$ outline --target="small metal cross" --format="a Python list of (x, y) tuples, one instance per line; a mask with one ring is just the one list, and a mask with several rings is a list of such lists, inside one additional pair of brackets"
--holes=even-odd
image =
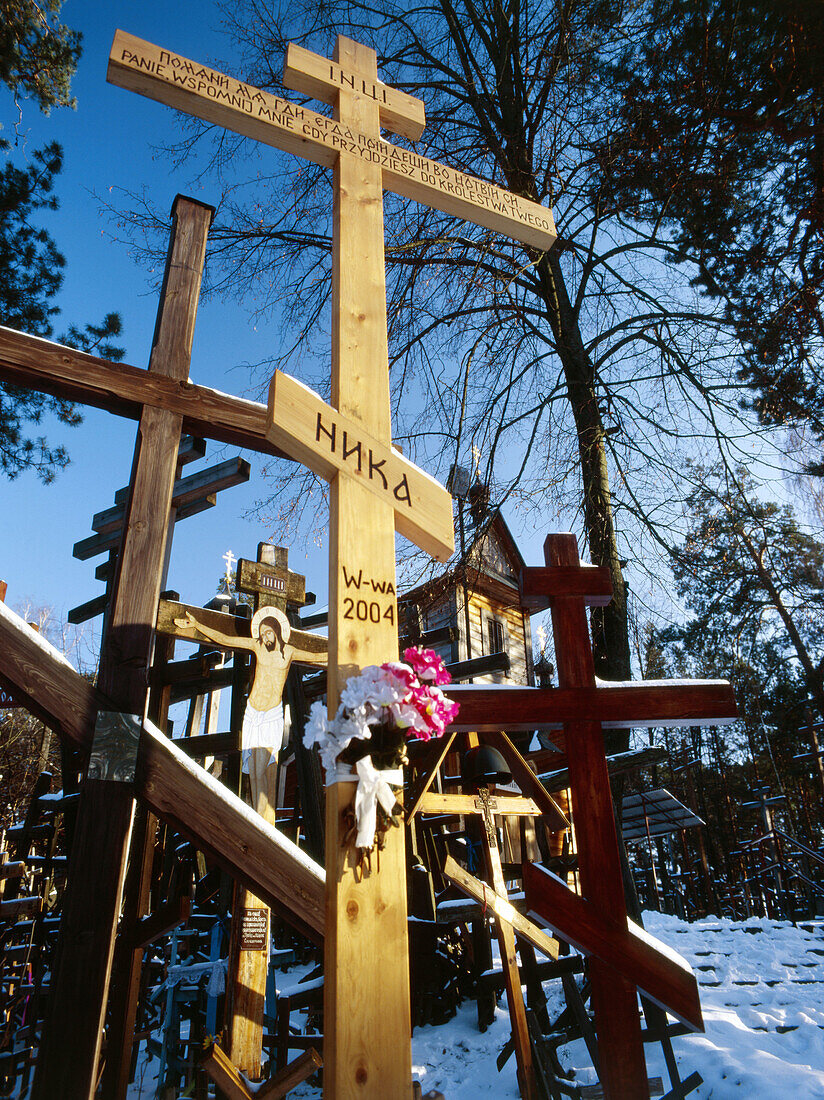
[(231, 550), (228, 550), (223, 556), (226, 566), (225, 578), (227, 594), (232, 595), (231, 582), (231, 578), (232, 574), (231, 569), (233, 563), (237, 560)]
[(494, 809), (497, 808), (497, 800), (491, 797), (488, 788), (482, 787), (477, 792), (478, 796), (475, 801), (475, 805), (483, 819), (485, 831), (490, 844), (497, 848), (497, 832), (494, 819)]

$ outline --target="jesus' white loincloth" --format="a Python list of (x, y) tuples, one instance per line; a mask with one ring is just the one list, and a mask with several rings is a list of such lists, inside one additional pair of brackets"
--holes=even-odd
[(241, 746), (242, 750), (242, 772), (249, 774), (252, 749), (267, 749), (270, 754), (269, 764), (275, 763), (283, 742), (284, 722), (282, 703), (266, 711), (258, 711), (247, 703), (242, 726)]

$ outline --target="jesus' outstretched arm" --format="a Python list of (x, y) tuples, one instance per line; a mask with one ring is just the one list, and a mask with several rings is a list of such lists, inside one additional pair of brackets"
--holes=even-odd
[(207, 626), (198, 621), (188, 610), (183, 617), (175, 618), (175, 625), (183, 629), (196, 631), (206, 638), (230, 649), (238, 649), (255, 650), (254, 640), (236, 636), (230, 636), (220, 631)]

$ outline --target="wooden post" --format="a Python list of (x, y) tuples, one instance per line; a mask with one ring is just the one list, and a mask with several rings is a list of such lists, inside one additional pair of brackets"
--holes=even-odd
[[(324, 1048), (324, 1094), (332, 1100), (347, 1100), (351, 1097), (411, 1097), (411, 1028), (406, 917), (405, 830), (391, 830), (379, 860), (380, 872), (356, 877), (353, 849), (343, 848), (344, 812), (353, 802), (355, 783), (343, 782), (327, 787), (326, 842), (327, 894), (325, 953)], [(382, 182), (378, 165), (340, 156), (335, 164), (333, 254), (332, 405), (380, 441), (391, 438), (385, 294)], [(397, 658), (397, 604), (395, 594), (395, 545), (393, 512), (353, 478), (337, 476), (331, 487), (329, 709), (333, 715), (346, 679), (365, 665)], [(361, 570), (387, 593), (379, 602), (379, 621), (366, 627), (354, 616), (346, 617), (347, 579), (359, 576)], [(337, 114), (341, 120), (379, 138), (378, 103), (341, 89)], [(377, 81), (376, 55), (372, 50), (339, 36), (334, 61), (370, 81)]]
[[(87, 778), (83, 784), (64, 904), (58, 953), (52, 980), (51, 1007), (44, 1031), (32, 1092), (33, 1100), (56, 1097), (91, 1098), (96, 1088), (106, 1002), (134, 807), (132, 783)], [(101, 691), (122, 711), (144, 717), (154, 622), (164, 566), (168, 520), (182, 421), (180, 415), (148, 407), (141, 414), (108, 631), (101, 652), (99, 683)], [(173, 225), (150, 362), (150, 371), (182, 383), (187, 380), (208, 228), (214, 211), (202, 204), (178, 196), (173, 209)]]
[[(523, 1100), (538, 1100), (539, 1094), (533, 1059), (516, 951), (515, 935), (512, 925), (508, 921), (497, 919), (496, 926), (517, 1064), (517, 1076)], [(502, 899), (508, 898), (503, 875), (493, 813), (495, 800), (491, 798), (488, 787), (481, 787), (478, 791), (477, 805), (481, 815), (481, 839), (484, 855), (487, 877), (496, 895)]]
[[(157, 817), (143, 804), (139, 804), (136, 811), (123, 906), (124, 928), (116, 943), (112, 971), (106, 1063), (101, 1087), (104, 1100), (125, 1100), (134, 1057), (134, 1035), (143, 960), (143, 944), (135, 944), (129, 928), (130, 922), (133, 928), (149, 911), (154, 849), (158, 825)], [(164, 730), (168, 713), (170, 689), (165, 686), (151, 693), (148, 717)], [(155, 665), (160, 660), (167, 662), (174, 654), (175, 638), (159, 637), (155, 646)]]

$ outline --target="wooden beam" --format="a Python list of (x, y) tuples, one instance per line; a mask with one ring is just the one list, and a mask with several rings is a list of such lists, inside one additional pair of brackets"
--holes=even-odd
[(454, 741), (456, 733), (444, 734), (440, 739), (433, 739), (427, 747), (424, 759), (416, 762), (418, 772), (415, 782), (409, 790), (408, 799), (408, 809), (405, 815), (407, 821), (411, 820), (420, 809), (421, 801), (428, 792)]
[(241, 751), (239, 735), (231, 732), (207, 735), (197, 735), (189, 737), (173, 739), (171, 743), (187, 756), (195, 758), (209, 756), (218, 756)]
[(150, 683), (152, 687), (158, 687), (176, 684), (205, 676), (214, 669), (223, 659), (222, 653), (216, 648), (198, 654), (192, 658), (161, 664), (155, 664), (150, 671)]
[[(252, 467), (244, 458), (236, 457), (176, 480), (172, 492), (172, 507), (180, 509), (233, 486), (248, 482)], [(115, 505), (94, 515), (91, 524), (92, 530), (101, 534), (121, 529), (125, 513), (125, 501), (116, 501)]]
[(212, 1043), (200, 1060), (200, 1066), (223, 1093), (228, 1100), (253, 1100), (253, 1095), (249, 1090), (240, 1074), (227, 1056), (216, 1043)]
[[(288, 569), (288, 557), (286, 566), (282, 569), (276, 566), (240, 558), (237, 563), (236, 586), (238, 591), (255, 595), (259, 598), (271, 599), (277, 602), (277, 606), (285, 612), (288, 605), (302, 606), (306, 603), (305, 577)], [(286, 553), (284, 547), (276, 550)]]
[[(326, 788), (327, 919), (324, 958), (324, 1089), (328, 1097), (406, 1100), (411, 1090), (411, 1039), (406, 884), (405, 829), (390, 829), (380, 856), (380, 870), (365, 876), (358, 874), (355, 850), (344, 842), (348, 830), (344, 816), (354, 801), (355, 783), (341, 781)], [(332, 404), (377, 440), (391, 440), (385, 291), (383, 210), (380, 166), (342, 157), (335, 161), (332, 272)], [(398, 658), (394, 509), (352, 477), (339, 475), (330, 485), (329, 637), (328, 702), (333, 715), (348, 677), (364, 666)], [(378, 135), (378, 109), (375, 103), (341, 91), (337, 124), (358, 125)], [(334, 63), (377, 79), (376, 54), (372, 51), (338, 35)], [(379, 607), (378, 622), (363, 623), (354, 615), (347, 617), (347, 599), (355, 596), (348, 579), (361, 576), (370, 583), (370, 599)], [(372, 592), (373, 582), (383, 593)]]
[(496, 672), (509, 672), (511, 664), (509, 654), (505, 652), (499, 652), (461, 661), (448, 663), (446, 667), (453, 681), (461, 681), (472, 677), (486, 675)]
[(6, 863), (0, 863), (0, 881), (4, 881), (8, 879), (20, 878), (24, 877), (26, 870), (26, 863), (23, 861), (13, 861)]
[(574, 687), (539, 688), (498, 685), (477, 686), (449, 685), (444, 690), (451, 699), (460, 703), (461, 709), (456, 721), (449, 727), (459, 732), (507, 730), (512, 731), (561, 727), (564, 723), (577, 720), (597, 722), (603, 729), (664, 726), (677, 727), (711, 723), (721, 725), (737, 720), (737, 708), (731, 685), (726, 681), (708, 681), (670, 682), (664, 680), (614, 684), (603, 682), (584, 692)]
[[(132, 784), (87, 776), (82, 784), (51, 989), (50, 1009), (39, 1054), (33, 1089), (33, 1100), (58, 1095), (92, 1098), (97, 1086), (97, 1071), (134, 809)], [(179, 414), (151, 407), (141, 410), (121, 544), (111, 590), (110, 610), (101, 649), (98, 685), (117, 711), (142, 717), (146, 704), (156, 606), (162, 584), (172, 493), (183, 420)], [(207, 236), (214, 209), (178, 195), (173, 206), (173, 219), (148, 373), (177, 384), (187, 381)], [(107, 1077), (130, 1056), (132, 1036), (119, 1018), (111, 1020)], [(66, 1048), (72, 1050), (72, 1059), (65, 1059)], [(78, 1001), (77, 989), (83, 988), (83, 999)]]
[(580, 597), (586, 606), (605, 606), (610, 603), (613, 595), (612, 577), (607, 566), (580, 566), (571, 567), (525, 567), (521, 572), (519, 580), (521, 606), (533, 612), (550, 608), (556, 598)]
[[(565, 727), (565, 740), (572, 791), (572, 812), (575, 823), (581, 890), (596, 910), (607, 914), (619, 932), (626, 933), (627, 921), (617, 833), (605, 759), (601, 724), (582, 715), (579, 711)], [(608, 1100), (647, 1100), (649, 1096), (635, 985), (623, 974), (618, 974), (596, 954), (590, 965), (591, 996), (598, 1042), (599, 1073)], [(581, 596), (553, 599), (552, 625), (559, 686), (576, 694), (580, 702), (598, 695), (586, 608)], [(558, 533), (547, 537), (544, 549), (547, 567), (581, 568), (575, 536)], [(671, 694), (679, 696), (678, 687)]]
[(465, 871), (448, 853), (442, 871), (466, 895), (481, 904), (484, 910), (492, 910), (498, 919), (508, 922), (513, 928), (515, 932), (543, 954), (554, 960), (559, 958), (559, 946), (557, 941), (527, 917), (523, 915), (506, 899), (499, 896), (490, 886)]
[[(527, 1022), (523, 992), (517, 960), (515, 934), (512, 926), (508, 921), (496, 919), (495, 924), (506, 992), (508, 1009), (517, 1064), (517, 1076), (523, 1100), (539, 1100), (539, 1088)], [(480, 836), (487, 877), (495, 894), (504, 901), (508, 900), (497, 841), (497, 835), (488, 788), (482, 787), (477, 791), (482, 817)]]
[(524, 887), (529, 908), (561, 938), (585, 954), (597, 957), (662, 1008), (674, 1016), (692, 1031), (703, 1031), (704, 1027), (696, 979), (686, 962), (675, 957), (670, 949), (631, 922), (623, 929), (590, 902), (573, 892), (558, 878), (540, 864), (524, 864)]
[[(119, 30), (117, 30), (110, 55), (107, 79), (112, 83), (274, 147), (328, 167), (334, 167), (340, 159), (351, 159), (358, 168), (372, 166), (380, 172), (378, 185), (456, 217), (462, 218), (542, 250), (550, 248), (557, 237), (551, 211), (503, 189), (381, 140), (378, 130), (373, 136), (371, 123), (328, 117), (292, 103)], [(350, 88), (340, 88), (340, 99)], [(378, 110), (377, 100), (368, 100)], [(375, 83), (375, 74), (366, 78)]]
[(43, 899), (38, 895), (29, 897), (20, 897), (0, 902), (0, 919), (13, 923), (18, 919), (37, 916), (43, 909)]
[[(114, 797), (111, 782), (85, 782), (74, 831), (55, 962), (52, 970), (50, 1008), (44, 1023), (32, 1090), (32, 1100), (49, 1100), (57, 1095), (89, 1100), (94, 1096), (116, 928), (119, 921), (128, 842), (134, 806), (132, 798)], [(74, 899), (69, 892), (73, 885)]]
[(570, 823), (560, 807), (546, 790), (540, 780), (508, 736), (503, 731), (496, 731), (485, 735), (485, 739), (502, 752), (511, 771), (514, 780), (525, 795), (535, 801), (544, 817), (546, 826), (552, 831), (558, 831), (570, 828)]
[[(121, 541), (122, 529), (118, 528), (104, 533), (95, 534), (77, 542), (73, 547), (73, 556), (80, 560), (87, 560), (102, 553), (118, 549)], [(174, 515), (175, 523), (214, 507), (216, 503), (216, 496), (213, 494), (181, 506)]]
[[(246, 639), (251, 638), (251, 629), (250, 620), (208, 608), (202, 608), (173, 601), (160, 599), (158, 603), (156, 622), (156, 631), (179, 638), (202, 642), (203, 638), (196, 629), (179, 626), (175, 621), (189, 613), (202, 623), (231, 637)], [(325, 652), (328, 642), (323, 636), (296, 629), (292, 629), (289, 643), (308, 652)]]
[[(667, 750), (663, 747), (650, 746), (642, 749), (618, 754), (607, 757), (607, 767), (610, 777), (650, 767), (664, 762), (668, 756)], [(569, 787), (569, 770), (566, 766), (540, 776), (540, 780), (548, 791), (558, 791)]]
[(274, 1075), (269, 1082), (257, 1089), (255, 1093), (255, 1100), (279, 1100), (323, 1066), (323, 1060), (320, 1054), (314, 1047), (311, 1047)]
[[(232, 875), (250, 886), (290, 924), (318, 943), (323, 939), (323, 870), (281, 833), (265, 823), (234, 794), (181, 752), (150, 723), (144, 723), (134, 791), (164, 820), (176, 827)], [(31, 631), (23, 620), (0, 603), (0, 670), (25, 700), (24, 706), (81, 751), (89, 752), (97, 709), (112, 710), (112, 703), (69, 665), (65, 658)]]
[(9, 383), (97, 407), (127, 418), (138, 420), (145, 405), (180, 414), (187, 433), (286, 458), (266, 437), (268, 422), (267, 407), (261, 403), (237, 398), (190, 382), (180, 383), (127, 364), (111, 362), (43, 339), (0, 327), (0, 378)]
[(329, 482), (341, 474), (357, 479), (361, 485), (394, 510), (396, 529), (438, 560), (447, 561), (454, 551), (454, 529), (451, 496), (434, 478), (408, 460), (389, 444), (380, 441), (359, 421), (332, 407), (306, 386), (282, 372), (276, 371), (269, 388), (270, 440)]
[[(202, 460), (205, 456), (208, 442), (203, 438), (196, 438), (185, 434), (181, 439), (178, 452), (178, 469), (189, 463)], [(118, 488), (115, 492), (113, 498), (115, 504), (125, 504), (128, 499), (129, 491), (129, 485)]]
[(67, 614), (67, 620), (70, 624), (78, 625), (104, 613), (109, 601), (108, 595), (104, 592), (88, 601), (69, 610)]
[(150, 915), (142, 919), (134, 926), (131, 938), (132, 949), (140, 949), (182, 924), (187, 922), (191, 914), (191, 899), (186, 896), (181, 896), (168, 903)]
[(41, 637), (30, 630), (25, 621), (0, 602), (0, 674), (13, 685), (15, 696), (23, 706), (57, 733), (74, 748), (87, 755), (90, 749), (97, 711), (112, 707), (88, 680), (78, 675), (62, 654)]
[[(475, 796), (470, 795), (433, 792), (429, 791), (418, 799), (417, 805), (420, 813), (459, 814), (478, 813)], [(493, 812), (497, 816), (540, 816), (542, 811), (536, 802), (531, 799), (517, 796), (496, 794), (491, 797), (494, 804)]]

